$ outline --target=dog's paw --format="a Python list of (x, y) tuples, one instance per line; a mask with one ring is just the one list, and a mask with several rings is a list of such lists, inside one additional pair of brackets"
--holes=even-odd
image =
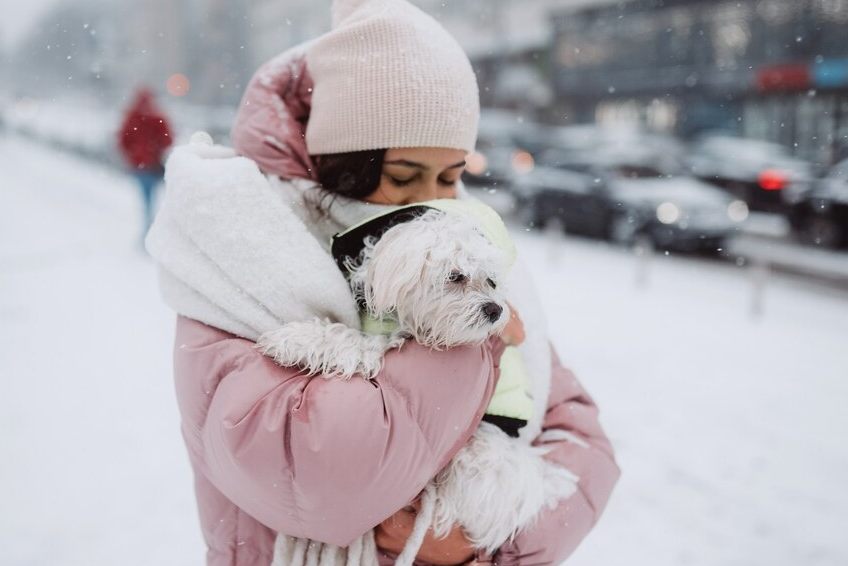
[(397, 329), (388, 336), (384, 349), (387, 351), (393, 349), (400, 349), (405, 342), (413, 338), (413, 335), (407, 331)]
[(323, 328), (326, 324), (316, 319), (315, 321), (311, 321), (288, 323), (277, 329), (262, 334), (257, 341), (256, 348), (265, 355), (273, 359), (278, 364), (285, 367), (296, 366), (306, 370), (312, 375), (320, 372), (321, 368), (313, 364), (314, 345), (319, 342), (324, 333)]
[(578, 476), (566, 468), (546, 460), (542, 460), (542, 482), (545, 501), (545, 507), (552, 509), (562, 500), (570, 497), (578, 490), (579, 476)]
[(383, 356), (386, 349), (387, 337), (378, 335), (368, 335), (339, 323), (316, 320), (312, 321), (289, 323), (277, 329), (263, 334), (257, 342), (257, 347), (263, 354), (272, 358), (280, 365), (289, 367), (296, 366), (306, 370), (309, 375), (321, 375), (326, 378), (349, 379), (355, 375), (360, 375), (366, 379), (372, 379), (382, 370)]
[(366, 340), (363, 341), (363, 347), (360, 353), (360, 357), (356, 372), (366, 380), (370, 380), (376, 377), (383, 368), (384, 358), (385, 351), (390, 348), (389, 343), (384, 336), (365, 336)]

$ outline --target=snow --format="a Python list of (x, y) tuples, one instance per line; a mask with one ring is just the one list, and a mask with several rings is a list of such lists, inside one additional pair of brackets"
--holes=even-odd
[(131, 181), (121, 175), (19, 140), (0, 137), (0, 370), (0, 542), (3, 565), (137, 565), (202, 564), (203, 550), (194, 508), (190, 470), (180, 436), (178, 415), (169, 374), (174, 319), (158, 300), (154, 271), (140, 249), (141, 210)]
[[(847, 418), (843, 405), (848, 399), (848, 295), (844, 290), (775, 274), (767, 285), (763, 315), (752, 318), (748, 272), (719, 261), (657, 255), (648, 261), (602, 243), (514, 230), (516, 244), (532, 271), (549, 316), (551, 335), (563, 360), (572, 367), (600, 405), (603, 423), (615, 446), (624, 474), (603, 519), (567, 564), (575, 566), (842, 565), (848, 563), (848, 491), (840, 477), (848, 467)], [(0, 135), (0, 507), (0, 540), (4, 565), (203, 565), (204, 549), (196, 517), (189, 464), (182, 443), (171, 381), (173, 315), (159, 302), (153, 266), (139, 248), (140, 208), (132, 181), (121, 174), (18, 138)]]
[(848, 280), (848, 255), (817, 248), (812, 248), (753, 234), (744, 234), (732, 240), (728, 246), (728, 253), (748, 258), (750, 261), (772, 266), (784, 267), (835, 279)]
[(600, 245), (562, 242), (546, 250), (531, 238), (521, 238), (518, 252), (531, 261), (545, 305), (555, 316), (549, 323), (561, 356), (579, 375), (601, 406), (603, 420), (617, 452), (624, 475), (602, 521), (569, 565), (622, 565), (845, 564), (848, 557), (843, 534), (848, 531), (848, 492), (838, 479), (848, 463), (848, 447), (843, 439), (848, 423), (843, 404), (848, 397), (848, 348), (848, 307), (845, 296), (777, 277), (768, 285), (764, 318), (750, 318), (750, 283), (740, 271), (730, 266), (664, 257), (652, 264), (646, 288), (636, 286), (637, 260)]
[(14, 104), (0, 105), (0, 121), (4, 121), (10, 129), (25, 132), (30, 136), (48, 141), (54, 145), (71, 148), (100, 159), (118, 160), (114, 147), (118, 129), (122, 121), (121, 110), (107, 107), (87, 98), (70, 96), (61, 100), (36, 100), (28, 97), (20, 99)]

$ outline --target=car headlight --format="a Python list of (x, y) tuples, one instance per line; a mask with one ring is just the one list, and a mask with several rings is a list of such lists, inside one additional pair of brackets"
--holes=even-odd
[(533, 156), (529, 152), (522, 150), (518, 150), (513, 153), (511, 159), (511, 165), (514, 171), (519, 174), (526, 174), (533, 170), (535, 163)]
[(673, 224), (679, 221), (682, 215), (680, 208), (672, 202), (664, 202), (657, 206), (656, 212), (656, 216), (659, 221), (664, 224)]
[(487, 169), (488, 164), (485, 155), (478, 151), (472, 151), (466, 158), (466, 166), (465, 168), (467, 172), (473, 175), (482, 175)]
[(735, 222), (741, 222), (747, 219), (749, 215), (749, 210), (747, 204), (743, 201), (739, 200), (735, 200), (729, 204), (727, 210), (727, 215), (729, 219)]

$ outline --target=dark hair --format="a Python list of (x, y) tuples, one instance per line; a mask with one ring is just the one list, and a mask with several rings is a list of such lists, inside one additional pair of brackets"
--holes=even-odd
[(369, 150), (319, 155), (314, 157), (318, 179), (321, 189), (324, 193), (319, 206), (324, 209), (324, 201), (326, 197), (343, 196), (360, 200), (376, 191), (380, 184), (386, 149)]

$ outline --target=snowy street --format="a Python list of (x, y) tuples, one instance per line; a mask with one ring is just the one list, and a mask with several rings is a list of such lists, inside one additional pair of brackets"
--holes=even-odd
[[(751, 317), (751, 283), (745, 270), (728, 263), (685, 257), (654, 256), (640, 285), (638, 260), (632, 253), (599, 242), (527, 232), (516, 226), (513, 232), (521, 259), (529, 264), (547, 312), (551, 338), (563, 362), (571, 367), (601, 407), (602, 421), (616, 449), (623, 476), (600, 523), (567, 564), (574, 566), (843, 566), (848, 563), (848, 487), (839, 479), (848, 465), (848, 291), (776, 273), (766, 285), (762, 317)], [(190, 469), (181, 438), (170, 370), (174, 316), (159, 300), (154, 267), (140, 247), (141, 207), (133, 180), (112, 169), (0, 132), (0, 544), (3, 566), (202, 566), (205, 550), (196, 517)]]

